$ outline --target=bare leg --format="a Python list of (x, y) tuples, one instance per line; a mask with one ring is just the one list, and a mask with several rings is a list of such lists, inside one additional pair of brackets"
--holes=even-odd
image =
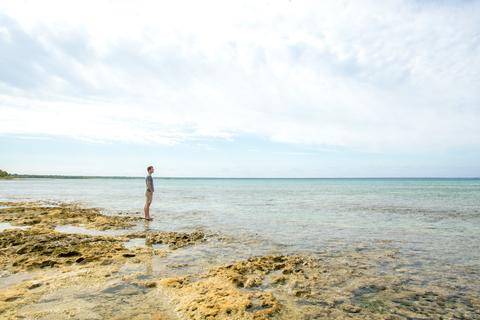
[(144, 207), (144, 211), (145, 219), (149, 220), (151, 219), (150, 216), (149, 212), (150, 204), (149, 202), (146, 202)]

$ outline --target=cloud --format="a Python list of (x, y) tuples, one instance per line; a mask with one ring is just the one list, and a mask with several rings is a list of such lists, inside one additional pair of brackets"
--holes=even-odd
[(244, 134), (260, 136), (281, 143), (322, 145), (366, 149), (386, 149), (445, 148), (478, 145), (480, 116), (480, 2), (470, 1), (421, 2), (417, 1), (295, 1), (226, 3), (221, 1), (193, 2), (120, 1), (84, 2), (80, 5), (59, 1), (4, 4), (0, 6), (0, 134), (12, 134), (64, 136), (92, 141), (171, 144), (215, 138), (231, 139)]

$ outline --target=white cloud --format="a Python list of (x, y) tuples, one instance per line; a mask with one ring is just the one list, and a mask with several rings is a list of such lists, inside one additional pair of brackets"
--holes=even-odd
[(278, 142), (345, 146), (356, 148), (431, 148), (479, 145), (480, 137), (480, 30), (480, 2), (372, 1), (304, 1), (247, 2), (205, 1), (199, 2), (117, 1), (73, 2), (57, 1), (8, 2), (0, 6), (0, 134), (57, 135), (96, 141), (173, 144), (184, 141), (217, 137), (228, 139), (243, 134), (259, 135)]

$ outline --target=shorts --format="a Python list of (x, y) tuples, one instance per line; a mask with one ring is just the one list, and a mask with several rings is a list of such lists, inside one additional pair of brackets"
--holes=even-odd
[(146, 191), (145, 193), (146, 201), (147, 204), (151, 204), (153, 196), (153, 192)]

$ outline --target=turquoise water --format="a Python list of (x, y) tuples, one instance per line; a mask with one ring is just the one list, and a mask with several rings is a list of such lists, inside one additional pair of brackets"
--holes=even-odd
[[(183, 230), (202, 228), (209, 231), (260, 239), (255, 245), (259, 250), (275, 246), (284, 251), (320, 251), (337, 243), (375, 243), (381, 240), (392, 240), (395, 245), (406, 253), (421, 260), (475, 266), (480, 266), (480, 179), (155, 179), (156, 190), (152, 207), (152, 214), (155, 219), (148, 228), (163, 230)], [(144, 198), (144, 179), (17, 179), (0, 182), (0, 200), (51, 200), (76, 201), (88, 206), (102, 207), (106, 212), (123, 212), (135, 215), (141, 215)]]

